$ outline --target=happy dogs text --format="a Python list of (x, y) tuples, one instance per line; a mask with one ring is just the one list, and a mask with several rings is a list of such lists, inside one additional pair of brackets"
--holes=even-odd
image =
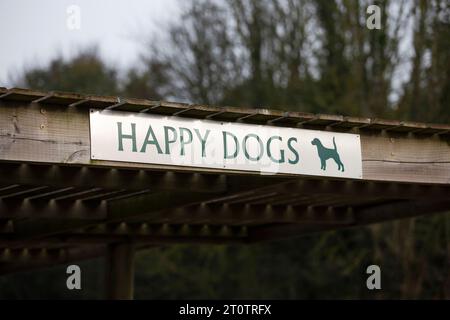
[(92, 110), (90, 114), (91, 144), (91, 160), (108, 160), (176, 166), (211, 168), (225, 170), (254, 171), (265, 173), (284, 173), (327, 176), (361, 178), (361, 158), (360, 139), (358, 135), (342, 133), (230, 122), (223, 122), (176, 117), (113, 111), (102, 111)]
[[(174, 145), (179, 145), (176, 151), (180, 157), (186, 156), (188, 149), (201, 151), (201, 157), (206, 157), (207, 146), (217, 146), (207, 143), (211, 130), (207, 129), (203, 131), (197, 127), (192, 129), (181, 127), (163, 126), (163, 134), (158, 134), (164, 138), (159, 141), (152, 126), (148, 125), (144, 139), (139, 139), (136, 134), (136, 123), (130, 123), (127, 135), (124, 131), (122, 122), (117, 122), (118, 151), (124, 151), (124, 140), (130, 140), (131, 148), (131, 152), (155, 152), (162, 154), (170, 155)], [(266, 139), (262, 138), (258, 135), (253, 133), (246, 134), (241, 140), (231, 132), (227, 131), (221, 131), (223, 151), (222, 156), (223, 159), (236, 159), (241, 151), (247, 160), (256, 162), (259, 161), (264, 157), (275, 163), (284, 163), (287, 161), (291, 164), (297, 164), (299, 161), (299, 152), (294, 148), (297, 141), (297, 137), (289, 137), (286, 142), (278, 135), (271, 136)], [(286, 150), (289, 150), (291, 157), (286, 159)], [(279, 142), (276, 149), (271, 147), (275, 142)]]

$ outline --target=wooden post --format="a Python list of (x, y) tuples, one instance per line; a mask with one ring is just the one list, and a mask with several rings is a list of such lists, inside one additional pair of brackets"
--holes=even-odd
[(106, 295), (108, 299), (115, 300), (129, 300), (133, 299), (134, 279), (134, 246), (130, 243), (116, 243), (107, 245), (106, 253), (105, 278)]

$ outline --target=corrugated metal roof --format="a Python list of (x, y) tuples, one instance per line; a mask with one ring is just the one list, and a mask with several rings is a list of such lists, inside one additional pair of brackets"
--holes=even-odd
[(434, 124), (363, 117), (355, 117), (338, 115), (316, 114), (300, 112), (286, 112), (275, 110), (258, 108), (254, 109), (250, 108), (222, 107), (143, 99), (125, 98), (113, 96), (87, 95), (69, 92), (59, 92), (55, 91), (45, 92), (20, 88), (8, 88), (0, 87), (0, 100), (22, 101), (58, 105), (66, 107), (112, 109), (116, 110), (170, 115), (235, 122), (243, 122), (292, 127), (331, 129), (339, 131), (354, 130), (382, 130), (408, 133), (427, 134), (450, 135), (450, 125), (444, 124)]

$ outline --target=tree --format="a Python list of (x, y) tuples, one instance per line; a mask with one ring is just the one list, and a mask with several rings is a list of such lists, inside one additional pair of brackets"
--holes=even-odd
[(117, 71), (113, 68), (106, 65), (99, 56), (95, 48), (89, 48), (80, 52), (71, 59), (67, 60), (60, 56), (52, 59), (48, 65), (43, 67), (36, 67), (26, 71), (15, 81), (18, 86), (31, 88), (39, 90), (73, 91), (82, 93), (103, 94), (117, 94), (119, 91), (117, 77)]
[[(88, 51), (68, 60), (55, 57), (47, 67), (31, 69), (20, 77), (20, 85), (43, 90), (61, 90), (121, 95), (154, 99), (174, 99), (197, 103), (242, 106), (279, 108), (286, 110), (305, 111), (376, 117), (394, 117), (401, 120), (449, 121), (450, 4), (446, 0), (382, 1), (354, 0), (262, 0), (236, 1), (197, 0), (189, 3), (180, 19), (174, 21), (156, 47), (151, 47), (141, 61), (144, 68), (133, 67), (120, 82), (115, 69), (103, 63), (95, 51)], [(200, 246), (178, 245), (165, 248), (155, 248), (138, 255), (136, 293), (138, 298), (435, 298), (449, 298), (450, 215), (446, 214), (385, 223), (369, 227), (308, 235), (300, 238), (248, 246)], [(380, 264), (383, 280), (383, 291), (373, 294), (365, 288), (366, 266)], [(382, 15), (382, 30), (370, 30), (365, 27), (365, 9), (370, 4), (380, 5)], [(21, 279), (15, 278), (0, 287), (12, 291), (10, 283), (20, 283)], [(58, 295), (57, 290), (49, 287), (48, 292)], [(411, 24), (413, 33), (407, 37)]]

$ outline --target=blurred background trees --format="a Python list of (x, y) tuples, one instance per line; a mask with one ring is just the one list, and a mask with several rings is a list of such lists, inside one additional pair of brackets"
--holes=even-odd
[[(390, 118), (405, 120), (450, 123), (450, 3), (446, 0), (402, 0), (398, 1), (342, 0), (230, 0), (224, 1), (196, 0), (188, 3), (180, 19), (173, 21), (163, 35), (153, 35), (152, 44), (142, 54), (142, 66), (134, 68), (120, 77), (117, 70), (103, 62), (95, 49), (88, 49), (68, 60), (56, 56), (46, 67), (32, 69), (17, 77), (16, 85), (35, 89), (73, 91), (155, 99), (164, 99), (206, 104), (269, 108), (296, 111)], [(136, 277), (136, 298), (450, 298), (450, 214), (377, 224), (369, 227), (309, 235), (294, 239), (248, 246), (191, 246), (181, 245), (151, 249), (138, 255)], [(0, 278), (0, 296), (37, 297), (43, 295), (42, 290), (11, 290), (13, 284), (23, 281), (33, 282), (33, 276), (24, 274)], [(373, 293), (365, 288), (365, 268), (370, 264), (380, 264), (382, 271), (382, 291)], [(375, 3), (382, 8), (381, 30), (366, 29), (366, 7)], [(93, 286), (86, 289), (83, 296), (101, 298), (103, 294)], [(49, 289), (48, 295), (67, 298), (66, 293)], [(100, 262), (96, 261), (87, 266), (91, 276)]]
[(42, 67), (38, 67), (25, 71), (23, 75), (18, 75), (18, 79), (16, 79), (17, 85), (40, 90), (48, 90), (51, 88), (61, 91), (92, 92), (100, 94), (118, 94), (118, 81), (117, 72), (113, 67), (109, 66), (102, 62), (95, 47), (87, 48), (80, 52), (67, 62), (61, 56), (53, 58), (47, 66)]

